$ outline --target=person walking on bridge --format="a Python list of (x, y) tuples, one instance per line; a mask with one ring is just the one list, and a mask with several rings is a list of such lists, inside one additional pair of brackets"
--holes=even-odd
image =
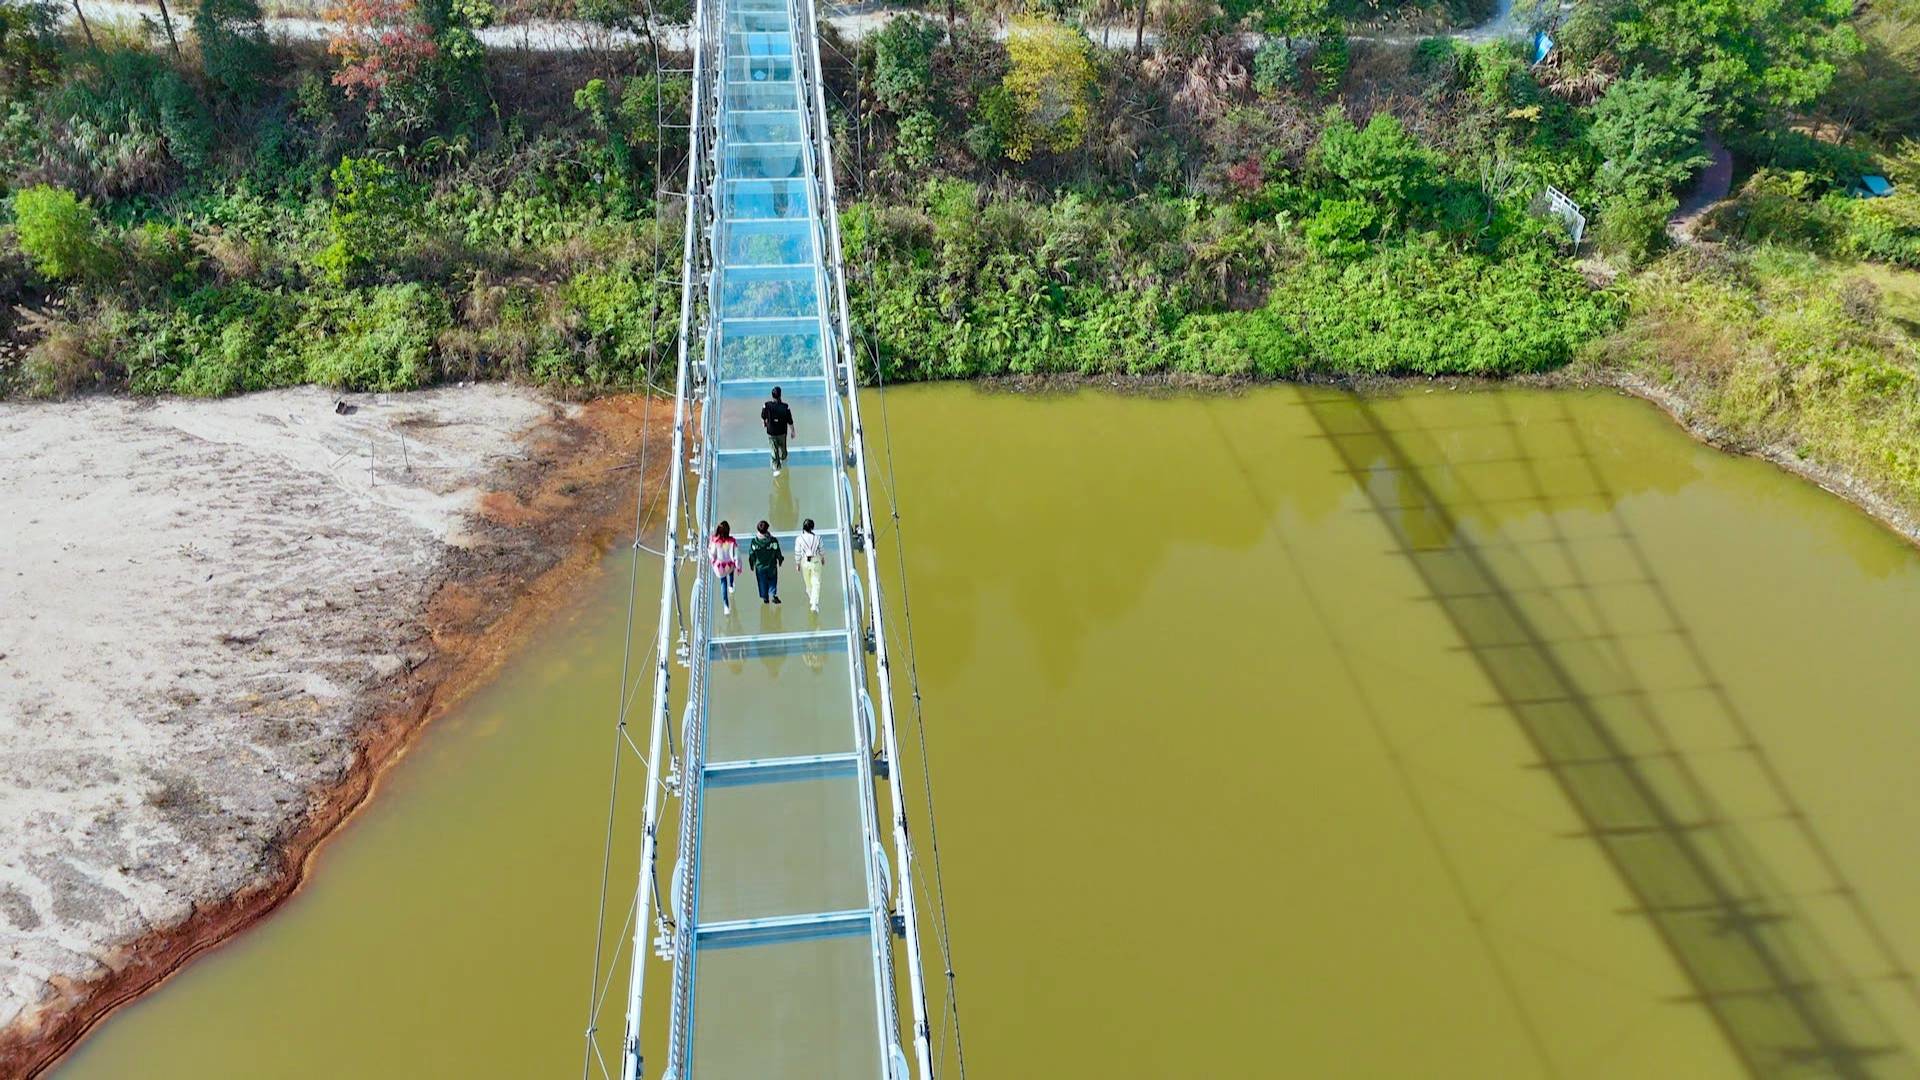
[(719, 522), (710, 541), (708, 551), (709, 561), (720, 587), (724, 613), (732, 615), (730, 599), (739, 563), (737, 542), (731, 536), (729, 522), (723, 520)]
[(748, 564), (755, 571), (758, 590), (762, 603), (770, 602), (777, 605), (782, 603), (778, 593), (778, 568), (786, 560), (778, 539), (772, 535), (768, 521), (761, 520), (749, 547)]
[(783, 401), (781, 388), (776, 386), (771, 389), (771, 397), (763, 406), (761, 417), (770, 444), (773, 472), (776, 476), (781, 473), (782, 465), (788, 458), (788, 439), (795, 426), (793, 414), (789, 405)]
[(821, 575), (824, 562), (821, 539), (815, 532), (815, 521), (808, 517), (802, 524), (802, 531), (796, 539), (795, 556), (811, 612), (818, 614), (821, 585)]

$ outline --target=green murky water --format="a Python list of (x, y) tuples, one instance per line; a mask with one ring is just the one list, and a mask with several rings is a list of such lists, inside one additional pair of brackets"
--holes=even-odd
[[(1920, 556), (1845, 505), (1766, 466), (1696, 448), (1650, 408), (1606, 395), (1421, 393), (1371, 403), (1282, 387), (1233, 398), (1009, 397), (948, 385), (887, 395), (969, 1068), (979, 1077), (1900, 1075), (1913, 1073), (1920, 1012), (1905, 964), (1920, 953), (1920, 863), (1907, 854), (1919, 818)], [(65, 1077), (566, 1076), (580, 1069), (627, 572), (619, 558), (601, 591), (422, 742), (318, 863), (313, 883), (278, 915), (108, 1022), (58, 1073)], [(631, 859), (615, 867), (614, 929), (631, 890)], [(620, 819), (638, 819), (638, 782)], [(618, 1028), (618, 990), (601, 1025)]]

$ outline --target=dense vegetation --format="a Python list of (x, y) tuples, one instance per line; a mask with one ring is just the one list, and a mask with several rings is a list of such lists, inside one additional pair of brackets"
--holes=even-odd
[(637, 77), (635, 56), (610, 53), (488, 55), (475, 36), (489, 12), (472, 0), (347, 11), (347, 28), (326, 49), (270, 44), (253, 0), (204, 0), (187, 22), (151, 40), (98, 24), (59, 29), (48, 7), (0, 6), (0, 154), (9, 191), (0, 274), (12, 351), (0, 364), (0, 381), (18, 392), (50, 394), (118, 384), (137, 392), (213, 395), (307, 382), (386, 391), (457, 378), (515, 377), (575, 388), (640, 384), (675, 323), (677, 242), (661, 267), (647, 206), (661, 95), (685, 97), (686, 86)]
[[(1477, 44), (1447, 32), (1491, 13), (1485, 0), (1049, 0), (1010, 5), (942, 1), (853, 42), (827, 35), (856, 317), (890, 378), (1106, 372), (1282, 377), (1308, 373), (1500, 374), (1553, 369), (1581, 356), (1695, 387), (1732, 428), (1891, 476), (1917, 442), (1910, 324), (1866, 311), (1862, 280), (1893, 293), (1920, 259), (1920, 26), (1920, 0), (1799, 0), (1761, 5), (1682, 0), (1589, 0), (1522, 11), (1517, 27), (1550, 30), (1556, 46), (1539, 62), (1524, 36)], [(499, 15), (485, 0), (345, 0), (325, 47), (270, 40), (255, 0), (157, 8), (143, 28), (62, 20), (50, 5), (0, 2), (1, 390), (45, 395), (113, 385), (144, 393), (218, 394), (302, 382), (385, 390), (449, 379), (512, 377), (583, 390), (644, 385), (671, 343), (675, 238), (654, 229), (654, 166), (689, 87), (653, 78), (638, 0), (539, 0), (507, 12), (573, 19), (577, 47), (544, 52), (487, 48), (479, 33)], [(1736, 166), (1733, 196), (1689, 223), (1681, 252), (1668, 219), (1721, 145)], [(1550, 185), (1582, 207), (1588, 228), (1580, 246), (1541, 200)], [(1868, 175), (1891, 177), (1890, 197), (1857, 198)]]

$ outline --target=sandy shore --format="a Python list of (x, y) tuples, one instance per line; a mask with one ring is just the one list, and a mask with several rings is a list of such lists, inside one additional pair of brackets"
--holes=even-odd
[(0, 796), (0, 1062), (0, 1076), (34, 1075), (115, 1005), (140, 994), (191, 956), (258, 918), (296, 888), (311, 850), (356, 807), (422, 721), (493, 671), (504, 653), (599, 565), (599, 555), (631, 516), (642, 405), (628, 398), (570, 407), (513, 387), (479, 386), (402, 395), (349, 397), (354, 411), (341, 416), (324, 390), (286, 391), (212, 402), (94, 399), (0, 410)]

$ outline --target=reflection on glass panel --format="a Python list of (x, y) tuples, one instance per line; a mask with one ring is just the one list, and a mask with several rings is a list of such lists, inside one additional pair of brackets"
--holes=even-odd
[(730, 113), (727, 137), (732, 140), (748, 142), (795, 142), (803, 140), (803, 129), (800, 114), (792, 109), (790, 100), (787, 109), (770, 111), (743, 111)]
[(720, 301), (721, 317), (790, 317), (817, 316), (816, 282), (810, 278), (805, 280), (771, 281), (740, 280), (723, 274)]
[(734, 218), (809, 218), (811, 211), (806, 182), (801, 179), (787, 178), (770, 180), (740, 180), (727, 182), (723, 213)]
[(727, 106), (731, 109), (754, 110), (795, 110), (800, 102), (794, 83), (737, 83), (728, 85), (726, 89)]
[[(866, 906), (866, 873), (859, 802), (861, 786), (858, 776), (831, 776), (734, 786), (707, 786), (702, 794), (699, 908), (698, 923), (847, 910)], [(716, 732), (727, 721), (716, 714), (709, 723)], [(852, 730), (850, 710), (842, 716), (843, 725)]]
[[(712, 663), (710, 680), (707, 761), (725, 762), (850, 752), (856, 748), (849, 666), (843, 638), (836, 648), (823, 641), (819, 647), (794, 653)], [(742, 583), (743, 595), (736, 596), (732, 617), (717, 611), (714, 625), (719, 635), (806, 630), (813, 617), (799, 600), (781, 605), (761, 605), (750, 584)], [(801, 596), (796, 575), (786, 575), (785, 588), (797, 599)], [(762, 621), (781, 625), (757, 628)]]
[(822, 369), (821, 336), (817, 333), (766, 335), (754, 337), (723, 336), (721, 346), (720, 377), (724, 379), (749, 378), (773, 378), (821, 375)]
[(717, 518), (729, 521), (736, 535), (742, 537), (749, 535), (757, 521), (766, 519), (774, 530), (783, 532), (797, 530), (802, 519), (833, 520), (837, 512), (837, 486), (843, 473), (831, 465), (791, 465), (776, 478), (769, 468), (724, 469), (721, 473), (715, 500)]
[(727, 79), (736, 82), (771, 82), (790, 83), (795, 77), (794, 63), (790, 55), (769, 57), (737, 57), (729, 61), (727, 67)]
[(751, 1078), (763, 1080), (876, 1077), (883, 1073), (876, 1030), (879, 1023), (871, 945), (866, 937), (791, 942), (743, 948), (702, 950), (697, 965), (690, 1076), (702, 1078)]
[(740, 18), (756, 20), (764, 24), (762, 29), (751, 32), (733, 32), (729, 34), (729, 55), (755, 57), (791, 56), (793, 52), (791, 35), (788, 31), (786, 17), (760, 14), (741, 14)]
[(725, 174), (731, 179), (778, 178), (797, 178), (803, 176), (802, 143), (750, 144), (732, 143), (726, 146)]
[(789, 220), (769, 225), (748, 226), (737, 223), (727, 223), (723, 258), (728, 265), (787, 265), (811, 263), (813, 256), (811, 225), (808, 220)]

